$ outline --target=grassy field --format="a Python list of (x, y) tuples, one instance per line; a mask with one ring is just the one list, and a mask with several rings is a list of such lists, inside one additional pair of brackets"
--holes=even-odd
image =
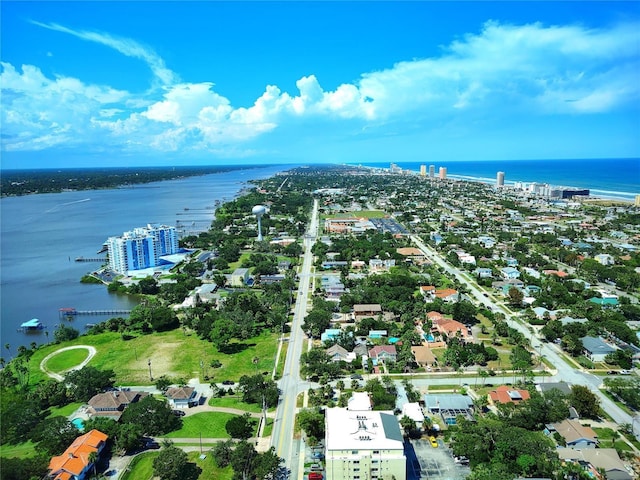
[(232, 396), (226, 396), (224, 397), (214, 397), (209, 399), (208, 404), (211, 406), (218, 407), (233, 408), (253, 413), (261, 413), (261, 408), (259, 405), (246, 403), (241, 401), (240, 397)]
[(233, 470), (229, 465), (223, 469), (217, 467), (214, 459), (210, 452), (205, 452), (206, 458), (200, 460), (200, 452), (188, 452), (189, 460), (190, 461), (197, 464), (202, 470), (202, 472), (199, 477), (199, 480), (208, 480), (212, 479), (221, 480), (232, 480), (233, 476)]
[(631, 451), (632, 449), (623, 439), (622, 441), (623, 436), (619, 433), (615, 431), (610, 428), (605, 428), (593, 427), (593, 430), (597, 433), (598, 437), (598, 443), (600, 448), (615, 448), (619, 450), (626, 451)]
[[(229, 354), (220, 353), (208, 342), (190, 333), (185, 334), (180, 328), (172, 331), (140, 336), (130, 340), (123, 341), (120, 334), (111, 332), (94, 335), (82, 336), (70, 342), (49, 345), (38, 349), (30, 359), (31, 383), (34, 384), (49, 377), (39, 370), (40, 363), (45, 356), (63, 347), (74, 345), (91, 345), (97, 349), (97, 354), (88, 364), (101, 370), (113, 368), (119, 385), (144, 385), (150, 383), (148, 362), (150, 359), (152, 373), (155, 378), (164, 375), (187, 379), (201, 376), (200, 361), (205, 365), (205, 374), (213, 374), (216, 380), (230, 379), (237, 380), (243, 375), (252, 375), (259, 371), (273, 371), (278, 335), (269, 333), (244, 341), (241, 348), (237, 353)], [(208, 366), (213, 359), (219, 360), (223, 366), (215, 370)], [(257, 366), (251, 362), (256, 356), (259, 360)], [(76, 350), (82, 354), (87, 355), (84, 350)]]
[(57, 416), (62, 416), (67, 417), (84, 404), (81, 402), (76, 402), (69, 404), (62, 407), (50, 407), (50, 417)]
[(154, 452), (149, 452), (138, 455), (132, 460), (125, 472), (120, 478), (123, 480), (145, 480), (153, 478), (153, 461), (158, 455), (158, 451)]
[(23, 458), (34, 457), (37, 453), (35, 448), (35, 444), (30, 441), (16, 445), (4, 445), (0, 446), (0, 457), (11, 458)]
[(50, 370), (56, 373), (61, 373), (83, 362), (89, 355), (89, 350), (80, 348), (61, 352), (55, 355), (47, 361), (46, 367)]
[(183, 425), (181, 429), (167, 434), (165, 438), (197, 438), (201, 435), (206, 438), (230, 438), (225, 429), (226, 421), (238, 415), (220, 412), (203, 412), (191, 416), (183, 417)]

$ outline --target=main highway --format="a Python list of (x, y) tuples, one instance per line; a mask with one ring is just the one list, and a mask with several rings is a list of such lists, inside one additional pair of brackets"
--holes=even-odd
[(312, 214), (308, 230), (304, 237), (304, 253), (302, 267), (298, 274), (299, 284), (283, 374), (279, 384), (281, 392), (281, 400), (276, 410), (275, 421), (271, 438), (271, 444), (275, 449), (278, 456), (284, 459), (285, 467), (291, 470), (291, 479), (301, 478), (298, 471), (299, 460), (298, 453), (294, 447), (298, 443), (293, 441), (297, 396), (309, 388), (310, 384), (300, 378), (300, 356), (303, 351), (305, 340), (302, 324), (307, 312), (309, 293), (313, 285), (314, 279), (311, 273), (313, 258), (311, 250), (315, 242), (318, 229), (318, 200), (314, 199)]

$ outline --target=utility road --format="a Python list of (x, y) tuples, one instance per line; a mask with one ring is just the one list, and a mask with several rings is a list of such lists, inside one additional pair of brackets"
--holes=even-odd
[(302, 324), (307, 311), (309, 292), (313, 285), (314, 279), (311, 273), (313, 258), (311, 251), (316, 239), (318, 224), (318, 200), (315, 199), (308, 231), (304, 238), (304, 254), (302, 267), (299, 273), (299, 286), (286, 359), (282, 378), (279, 382), (279, 387), (281, 391), (281, 400), (277, 408), (274, 426), (271, 438), (271, 445), (275, 447), (277, 455), (284, 459), (285, 466), (292, 471), (290, 478), (294, 479), (301, 478), (298, 471), (299, 462), (297, 456), (298, 452), (294, 451), (294, 426), (297, 395), (309, 388), (309, 383), (302, 380), (300, 376), (300, 358), (305, 340)]

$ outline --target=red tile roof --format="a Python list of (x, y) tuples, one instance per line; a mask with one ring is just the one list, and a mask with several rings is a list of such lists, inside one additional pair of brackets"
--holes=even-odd
[(78, 437), (73, 442), (65, 451), (62, 455), (52, 457), (49, 465), (50, 475), (53, 475), (54, 480), (66, 480), (72, 478), (73, 475), (77, 476), (81, 474), (86, 467), (90, 465), (89, 458), (89, 454), (93, 452), (98, 452), (107, 441), (108, 436), (98, 430), (94, 429), (85, 434)]
[(526, 390), (521, 390), (512, 388), (508, 386), (503, 385), (488, 393), (491, 400), (495, 403), (503, 403), (501, 404), (510, 403), (519, 403), (530, 398), (530, 393)]

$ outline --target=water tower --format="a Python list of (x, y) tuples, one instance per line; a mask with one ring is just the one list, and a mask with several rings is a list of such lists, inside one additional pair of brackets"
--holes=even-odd
[(261, 220), (262, 216), (266, 213), (266, 207), (262, 205), (257, 205), (253, 207), (252, 212), (257, 218), (257, 228), (258, 232), (257, 241), (261, 241), (263, 240), (261, 227)]

